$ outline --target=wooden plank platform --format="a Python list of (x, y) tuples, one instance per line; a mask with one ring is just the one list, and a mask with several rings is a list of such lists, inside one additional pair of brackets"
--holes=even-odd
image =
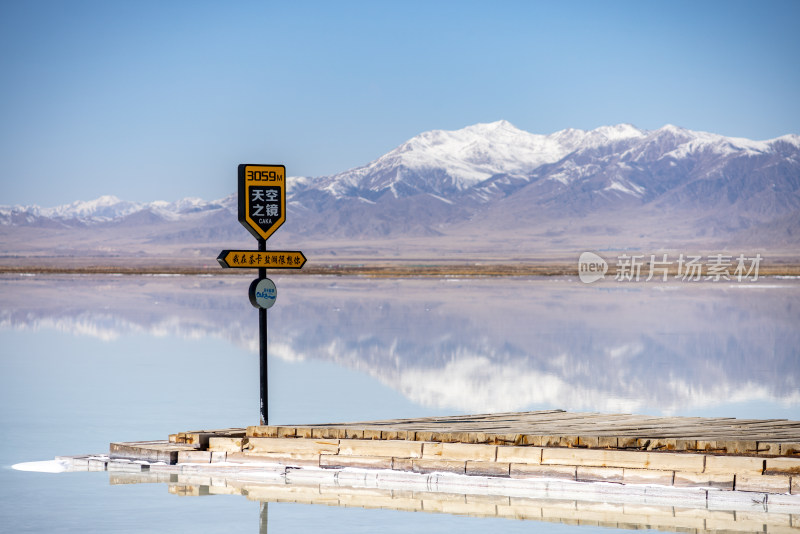
[(149, 441), (145, 442), (139, 442), (127, 443), (123, 442), (111, 443), (109, 449), (109, 457), (113, 459), (141, 461), (156, 463), (164, 463), (169, 465), (177, 463), (180, 452), (188, 450), (196, 450), (193, 446), (189, 445), (172, 443), (165, 441)]
[(296, 437), (334, 439), (391, 439), (459, 443), (473, 443), (559, 447), (678, 451), (761, 456), (800, 456), (800, 422), (782, 419), (762, 420), (725, 418), (677, 417), (661, 417), (625, 414), (576, 413), (553, 410), (544, 411), (452, 416), (329, 424), (252, 426), (247, 428), (246, 437)]
[(749, 420), (729, 418), (659, 417), (624, 414), (574, 413), (559, 411), (539, 411), (329, 424), (257, 426), (184, 432), (171, 435), (169, 441), (111, 444), (108, 469), (137, 469), (124, 461), (158, 462), (195, 469), (222, 469), (222, 464), (267, 469), (276, 467), (327, 470), (354, 468), (421, 474), (438, 473), (516, 480), (557, 479), (574, 482), (608, 482), (631, 486), (651, 485), (768, 495), (787, 495), (800, 507), (800, 422), (785, 420)]

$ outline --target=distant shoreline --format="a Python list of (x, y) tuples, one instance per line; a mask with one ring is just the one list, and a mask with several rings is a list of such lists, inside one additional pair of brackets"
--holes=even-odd
[[(267, 269), (270, 275), (286, 275), (299, 276), (306, 275), (329, 276), (402, 277), (447, 277), (451, 276), (494, 277), (578, 275), (576, 266), (567, 264), (533, 265), (488, 264), (484, 265), (451, 264), (396, 265), (360, 263), (358, 264), (340, 264), (308, 265), (301, 269)], [(0, 274), (108, 274), (141, 275), (164, 274), (228, 276), (246, 275), (251, 276), (257, 274), (257, 269), (225, 269), (215, 266), (204, 267), (160, 265), (148, 266), (127, 266), (111, 265), (77, 266), (36, 265), (16, 266), (0, 265)]]
[[(486, 261), (445, 263), (439, 262), (396, 263), (372, 260), (357, 263), (325, 264), (308, 264), (302, 269), (267, 269), (269, 275), (316, 276), (356, 276), (382, 278), (422, 277), (426, 278), (475, 277), (578, 276), (578, 271), (576, 262), (511, 263)], [(14, 265), (7, 260), (0, 262), (0, 274), (30, 274), (53, 275), (67, 274), (88, 275), (96, 274), (145, 275), (181, 275), (252, 276), (257, 274), (257, 269), (225, 269), (213, 264), (199, 266), (155, 261), (138, 260), (133, 264), (122, 265), (113, 263), (78, 265), (61, 265), (52, 259), (45, 262), (29, 261)], [(759, 269), (759, 276), (800, 276), (800, 262), (764, 264)], [(641, 280), (647, 278), (648, 272), (646, 264), (641, 271)], [(610, 266), (607, 276), (615, 276), (615, 268)], [(668, 273), (672, 276), (678, 273), (674, 266)], [(660, 278), (660, 273), (653, 278)]]

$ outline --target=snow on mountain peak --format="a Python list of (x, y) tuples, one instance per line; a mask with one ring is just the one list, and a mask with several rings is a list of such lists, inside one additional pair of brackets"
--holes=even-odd
[(744, 138), (728, 137), (718, 134), (701, 131), (695, 131), (668, 124), (651, 132), (651, 139), (655, 141), (665, 141), (673, 144), (675, 148), (664, 153), (662, 157), (668, 157), (680, 159), (699, 152), (708, 152), (723, 156), (742, 153), (751, 155), (762, 154), (771, 150), (770, 144), (774, 141), (756, 141)]
[(787, 143), (796, 147), (800, 148), (800, 135), (794, 134), (788, 134), (770, 140), (766, 142), (772, 145), (779, 143)]
[[(323, 189), (335, 197), (352, 196), (373, 200), (387, 192), (396, 197), (425, 193), (447, 198), (452, 194), (466, 190), (490, 178), (503, 175), (527, 181), (539, 166), (556, 162), (576, 151), (608, 147), (634, 161), (655, 157), (682, 158), (703, 152), (723, 157), (740, 154), (753, 155), (774, 151), (784, 143), (795, 145), (800, 138), (788, 136), (768, 142), (726, 137), (667, 124), (656, 130), (641, 130), (628, 123), (599, 127), (592, 130), (567, 129), (544, 135), (523, 131), (504, 119), (493, 122), (476, 124), (457, 130), (435, 130), (424, 132), (410, 139), (392, 151), (361, 167), (315, 180), (303, 180), (301, 189)], [(566, 183), (573, 179), (562, 178)]]
[[(388, 153), (363, 166), (333, 175), (318, 177), (290, 177), (288, 200), (295, 207), (314, 202), (320, 192), (324, 191), (337, 198), (345, 196), (372, 203), (385, 194), (401, 197), (427, 194), (448, 202), (462, 192), (493, 177), (486, 187), (497, 187), (501, 180), (519, 184), (527, 182), (539, 175), (538, 169), (545, 164), (554, 164), (565, 158), (558, 171), (550, 172), (547, 178), (567, 186), (586, 175), (588, 166), (568, 156), (574, 153), (581, 156), (587, 150), (593, 165), (605, 165), (608, 159), (647, 162), (665, 158), (676, 159), (712, 154), (721, 158), (735, 157), (739, 155), (789, 154), (791, 158), (800, 159), (793, 147), (800, 147), (800, 136), (792, 134), (766, 141), (756, 141), (691, 130), (668, 124), (656, 130), (642, 130), (625, 123), (586, 130), (569, 128), (545, 135), (520, 130), (506, 119), (493, 122), (476, 124), (457, 130), (431, 130), (415, 136)], [(88, 201), (79, 201), (51, 208), (32, 206), (0, 206), (0, 224), (8, 224), (13, 220), (33, 220), (43, 217), (64, 221), (77, 220), (88, 222), (108, 221), (147, 210), (161, 218), (169, 220), (220, 209), (235, 213), (238, 207), (235, 194), (209, 203), (198, 198), (185, 198), (174, 202), (158, 201), (147, 203), (123, 201), (110, 194)], [(635, 183), (624, 180), (625, 170), (619, 179), (607, 183), (606, 191), (638, 196), (644, 194)], [(306, 192), (313, 192), (311, 197), (304, 198)]]
[(489, 134), (502, 130), (513, 133), (527, 133), (515, 127), (512, 123), (504, 119), (488, 123), (479, 123), (466, 127), (461, 130), (481, 134)]
[(635, 138), (640, 138), (645, 135), (642, 131), (630, 124), (624, 123), (623, 123), (612, 126), (602, 126), (591, 131), (590, 134), (601, 135), (605, 137), (609, 141), (614, 141)]
[(188, 197), (172, 202), (163, 201), (141, 202), (124, 201), (112, 195), (104, 195), (90, 201), (78, 201), (53, 207), (44, 208), (36, 205), (22, 206), (0, 206), (0, 224), (10, 224), (13, 219), (23, 219), (31, 223), (38, 218), (45, 218), (63, 221), (81, 221), (87, 223), (94, 223), (114, 220), (141, 212), (148, 211), (165, 220), (175, 220), (181, 216), (218, 209), (225, 209), (234, 213), (238, 206), (235, 193), (225, 198), (210, 202), (194, 197)]
[(677, 135), (684, 134), (688, 133), (688, 130), (678, 126), (669, 123), (658, 129), (659, 132), (670, 133)]
[[(489, 123), (480, 123), (457, 130), (434, 130), (422, 133), (410, 139), (395, 149), (364, 166), (325, 178), (320, 186), (335, 196), (342, 196), (353, 190), (367, 190), (377, 193), (388, 190), (396, 196), (403, 181), (413, 178), (419, 182), (421, 176), (434, 169), (443, 170), (456, 190), (463, 190), (498, 174), (505, 174), (524, 177), (543, 164), (555, 162), (584, 144), (595, 146), (645, 135), (641, 131), (628, 124), (600, 128), (588, 132), (570, 129), (547, 135), (535, 134), (519, 129), (505, 119)], [(435, 193), (441, 192), (441, 172), (435, 178), (440, 183), (416, 184), (412, 187), (418, 191), (421, 187)]]
[(93, 218), (110, 219), (132, 213), (140, 209), (140, 204), (135, 202), (123, 201), (112, 195), (104, 195), (93, 200), (87, 201), (76, 201), (69, 204), (62, 205), (51, 208), (42, 208), (40, 211), (43, 216), (72, 219)]
[(97, 200), (87, 202), (87, 203), (92, 203), (99, 206), (107, 206), (115, 204), (120, 202), (120, 199), (114, 195), (103, 195), (96, 199)]
[(646, 137), (646, 133), (636, 128), (633, 125), (625, 123), (611, 126), (602, 126), (589, 131), (572, 129), (564, 130), (551, 135), (557, 135), (574, 149), (584, 147), (589, 148), (593, 148), (617, 142)]

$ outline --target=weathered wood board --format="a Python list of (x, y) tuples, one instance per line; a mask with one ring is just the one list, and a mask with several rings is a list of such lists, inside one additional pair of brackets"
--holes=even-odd
[(698, 452), (764, 456), (800, 456), (800, 422), (782, 419), (760, 420), (727, 418), (661, 417), (625, 414), (575, 413), (553, 410), (547, 411), (470, 415), (327, 424), (252, 426), (247, 428), (246, 437), (298, 437), (328, 439), (347, 439), (399, 440), (564, 447)]

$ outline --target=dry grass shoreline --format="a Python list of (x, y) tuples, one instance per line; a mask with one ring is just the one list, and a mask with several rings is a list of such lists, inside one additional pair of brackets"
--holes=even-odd
[[(575, 262), (510, 263), (492, 262), (448, 263), (395, 263), (374, 261), (358, 263), (326, 264), (308, 264), (302, 269), (267, 269), (271, 275), (359, 276), (385, 278), (422, 277), (438, 278), (453, 277), (513, 277), (536, 276), (578, 276), (578, 268)], [(89, 264), (60, 264), (54, 261), (40, 262), (29, 261), (16, 264), (5, 260), (0, 265), (0, 274), (89, 275), (119, 274), (124, 275), (209, 275), (221, 276), (242, 275), (251, 276), (257, 274), (257, 269), (224, 269), (215, 264), (195, 265), (154, 261), (150, 264), (124, 265), (120, 262)], [(758, 276), (800, 276), (800, 263), (778, 263), (760, 266)], [(648, 271), (645, 265), (640, 272), (642, 281), (647, 277)], [(613, 276), (617, 273), (611, 264), (607, 276)], [(669, 273), (673, 276), (678, 273), (674, 267)]]

